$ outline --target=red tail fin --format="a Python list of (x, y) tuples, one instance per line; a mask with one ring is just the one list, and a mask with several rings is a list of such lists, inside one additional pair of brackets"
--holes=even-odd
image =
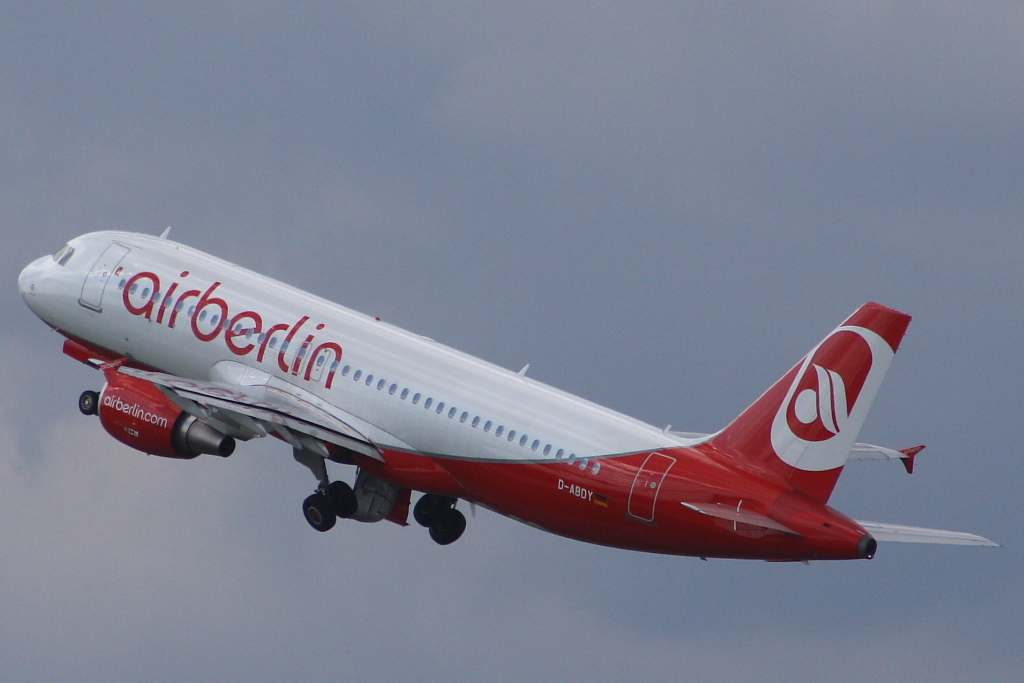
[(716, 448), (735, 457), (756, 461), (783, 476), (795, 490), (823, 503), (829, 498), (892, 359), (911, 320), (910, 316), (874, 303), (867, 303), (859, 309), (829, 335), (734, 421), (710, 442)]

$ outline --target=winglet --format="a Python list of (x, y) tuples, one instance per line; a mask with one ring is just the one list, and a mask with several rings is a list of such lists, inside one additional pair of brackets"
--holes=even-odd
[(914, 469), (914, 463), (915, 457), (926, 447), (923, 445), (902, 449), (899, 452), (905, 456), (900, 459), (908, 474), (912, 474)]

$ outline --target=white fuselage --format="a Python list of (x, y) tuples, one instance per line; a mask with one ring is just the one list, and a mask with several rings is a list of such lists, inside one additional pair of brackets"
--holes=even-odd
[(21, 280), (36, 282), (38, 291), (22, 293), (38, 316), (63, 332), (162, 371), (185, 378), (229, 383), (237, 380), (239, 364), (274, 376), (319, 397), (353, 417), (352, 426), (381, 446), (458, 458), (511, 462), (571, 460), (690, 445), (694, 442), (598, 405), (175, 242), (136, 233), (98, 231), (68, 242), (74, 253), (62, 264), (47, 256), (29, 265)]

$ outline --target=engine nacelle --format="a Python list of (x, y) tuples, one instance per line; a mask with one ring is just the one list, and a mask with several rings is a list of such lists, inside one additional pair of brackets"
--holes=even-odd
[(98, 415), (103, 426), (112, 437), (133, 448), (154, 455), (182, 459), (190, 459), (204, 453), (227, 457), (234, 451), (235, 441), (204, 422), (185, 412), (166, 397), (157, 386), (144, 380), (119, 374), (112, 377), (99, 395)]

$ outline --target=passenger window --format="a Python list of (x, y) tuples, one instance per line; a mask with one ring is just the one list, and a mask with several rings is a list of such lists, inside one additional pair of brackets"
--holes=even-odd
[(415, 393), (413, 397), (412, 402), (415, 406), (419, 401), (421, 397), (421, 393)]
[(499, 425), (495, 431), (495, 436), (499, 438), (502, 434), (504, 429), (503, 425)]
[(556, 458), (561, 460), (564, 454), (564, 449), (559, 448), (556, 453)]
[(448, 416), (449, 420), (453, 418), (457, 411), (456, 407), (452, 407), (449, 411)]
[(208, 312), (205, 310), (200, 313), (198, 320), (199, 319), (200, 321), (204, 321)]
[(127, 280), (123, 279), (119, 282), (118, 288), (119, 290), (123, 290), (126, 285), (126, 281)]
[(483, 429), (485, 433), (489, 432), (492, 426), (492, 422), (488, 420), (489, 421), (486, 421)]
[(433, 398), (429, 397), (425, 400), (424, 405), (425, 409), (429, 409), (432, 403), (432, 399)]
[(472, 427), (475, 428), (479, 425), (480, 420), (480, 416), (475, 416), (471, 424)]
[(383, 390), (384, 386), (386, 385), (386, 381), (382, 379), (378, 382), (377, 387), (377, 391)]
[(365, 383), (368, 387), (372, 382), (373, 380), (373, 376), (374, 375), (370, 374), (366, 377)]
[(326, 355), (322, 355), (317, 359), (316, 363), (317, 367), (321, 367), (324, 363), (326, 359)]
[(436, 409), (436, 413), (439, 414), (443, 411), (445, 405), (444, 402), (439, 402)]
[(407, 388), (403, 388), (402, 393), (401, 391), (400, 398), (401, 400), (405, 400), (407, 398), (409, 391)]
[(342, 376), (345, 377), (349, 374), (350, 370), (350, 365), (346, 365), (342, 370)]
[(576, 461), (576, 454), (572, 452), (569, 456), (568, 461), (570, 464)]
[(507, 440), (510, 442), (515, 438), (516, 432), (515, 430), (510, 430), (507, 436)]
[(354, 374), (353, 376), (353, 380), (358, 382), (362, 374), (361, 370), (357, 370)]
[(549, 455), (552, 447), (551, 444), (546, 444), (543, 453), (545, 456)]
[(585, 458), (580, 460), (579, 464), (579, 468), (581, 471), (585, 471), (587, 467), (588, 460)]
[(394, 395), (397, 389), (397, 384), (392, 384), (389, 388), (389, 395)]
[(196, 306), (190, 306), (189, 311), (188, 309), (187, 316), (189, 316), (189, 317), (193, 316), (196, 310)]
[(591, 469), (591, 473), (596, 476), (599, 472), (601, 468), (601, 463), (599, 462), (595, 462)]
[(460, 421), (461, 423), (465, 423), (468, 417), (468, 412), (463, 412), (460, 417)]
[(130, 288), (129, 293), (133, 295), (135, 294), (138, 288), (138, 283), (133, 283), (132, 287)]
[(538, 448), (540, 443), (539, 440), (534, 440), (534, 441), (531, 445), (531, 450), (536, 451)]
[(519, 445), (523, 447), (526, 443), (528, 439), (527, 435), (523, 434), (519, 441)]

